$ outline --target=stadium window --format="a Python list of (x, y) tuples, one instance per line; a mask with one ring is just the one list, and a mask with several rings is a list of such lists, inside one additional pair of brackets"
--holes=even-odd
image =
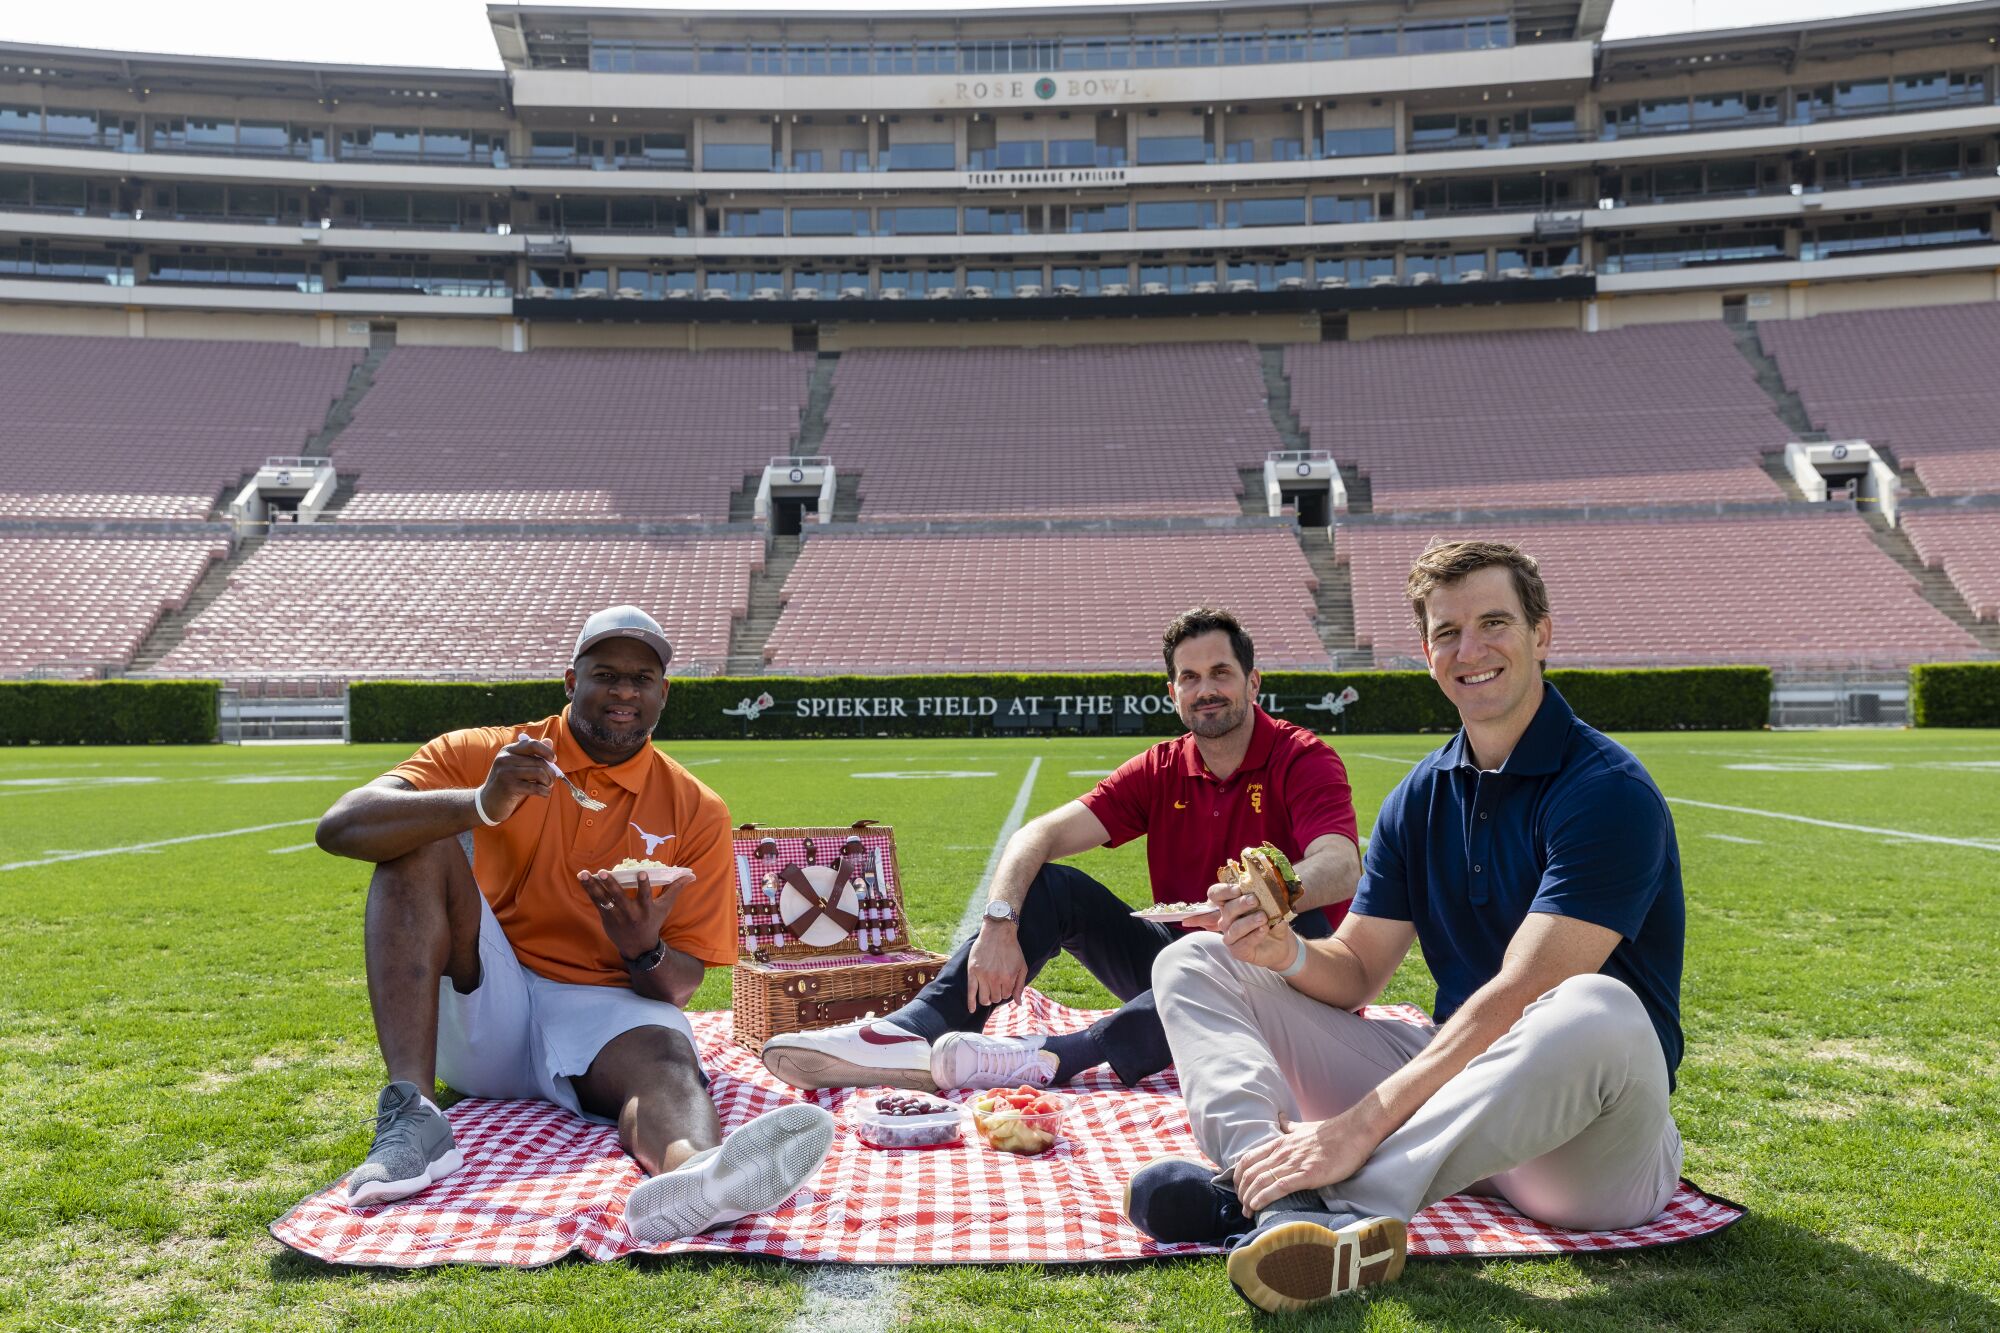
[[(422, 133), (416, 128), (376, 126), (368, 143), (369, 151), (379, 155), (420, 156), (422, 147)], [(191, 121), (191, 138), (193, 126)]]
[(661, 169), (685, 170), (690, 164), (687, 133), (682, 132), (653, 132), (637, 136), (631, 141), (632, 151), (643, 160), (645, 166)]
[(965, 209), (965, 234), (1026, 234), (1026, 208), (1017, 206), (1004, 208), (969, 206)]
[(1406, 23), (1403, 28), (1404, 42), (1403, 50), (1409, 54), (1427, 54), (1465, 50), (1468, 33), (1464, 24), (1453, 21)]
[(33, 178), (26, 174), (0, 172), (0, 208), (27, 208), (33, 205)]
[(709, 171), (770, 172), (773, 165), (773, 152), (768, 143), (735, 144), (725, 143), (706, 143), (703, 148), (703, 169)]
[(722, 235), (730, 237), (781, 236), (785, 234), (785, 218), (783, 208), (732, 209), (726, 210), (723, 215)]
[(1426, 113), (1413, 116), (1408, 144), (1412, 151), (1423, 151), (1452, 146), (1460, 133), (1460, 119), (1455, 113)]
[(791, 213), (791, 234), (795, 236), (865, 236), (870, 234), (868, 210), (847, 208), (792, 208)]
[(1047, 164), (1052, 167), (1089, 167), (1105, 165), (1099, 161), (1100, 149), (1093, 139), (1058, 139), (1047, 142)]
[(1658, 133), (1684, 131), (1692, 127), (1691, 106), (1686, 98), (1648, 100), (1638, 104), (1637, 116), (1640, 133)]
[(698, 71), (702, 73), (731, 74), (743, 74), (748, 72), (749, 47), (740, 43), (704, 43), (700, 45), (697, 54)]
[(956, 146), (952, 141), (891, 144), (888, 150), (888, 171), (951, 170), (956, 169)]
[(1961, 145), (1957, 143), (1912, 143), (1905, 148), (1905, 173), (1912, 176), (1960, 175), (1962, 171)]
[(1271, 161), (1284, 162), (1305, 160), (1304, 140), (1287, 137), (1274, 137), (1271, 142)]
[(915, 57), (913, 45), (907, 42), (897, 43), (877, 43), (873, 49), (873, 71), (878, 74), (910, 74), (915, 72)]
[(866, 172), (871, 169), (869, 155), (866, 150), (840, 149), (839, 170), (844, 173)]
[(1705, 194), (1755, 194), (1758, 183), (1758, 168), (1755, 162), (1747, 160), (1714, 161), (1706, 165)]
[(1199, 164), (1212, 161), (1213, 150), (1207, 138), (1200, 135), (1156, 136), (1138, 138), (1136, 163), (1143, 165)]
[(0, 105), (0, 138), (32, 141), (41, 138), (41, 113), (37, 108), (29, 107)]
[(959, 66), (957, 46), (952, 42), (917, 42), (916, 61), (918, 73), (955, 73)]
[(422, 137), (421, 154), (428, 159), (469, 160), (473, 155), (473, 135), (467, 130), (425, 128)]
[(1542, 141), (1565, 140), (1575, 136), (1577, 129), (1577, 118), (1574, 106), (1533, 107), (1527, 114), (1529, 139)]
[(1319, 196), (1312, 199), (1312, 221), (1319, 225), (1367, 222), (1376, 218), (1374, 196)]
[(425, 193), (418, 193), (411, 196), (411, 221), (421, 226), (457, 229), (459, 222), (459, 198), (452, 195)]
[(1693, 101), (1693, 121), (1696, 125), (1725, 124), (1742, 120), (1745, 114), (1744, 97), (1742, 93), (1718, 93), (1695, 97)]
[(821, 75), (827, 72), (829, 53), (826, 44), (817, 42), (794, 42), (786, 46), (787, 73), (794, 75)]
[(1840, 115), (1866, 114), (1884, 110), (1890, 105), (1889, 81), (1885, 78), (1849, 81), (1835, 84), (1833, 92), (1834, 111)]
[(1136, 206), (1136, 225), (1139, 230), (1187, 229), (1213, 229), (1215, 214), (1213, 200), (1142, 202)]
[(1229, 199), (1225, 204), (1225, 227), (1232, 228), (1305, 225), (1306, 220), (1306, 205), (1302, 198)]
[(1397, 29), (1392, 25), (1363, 25), (1350, 27), (1346, 32), (1349, 57), (1365, 57), (1398, 55), (1399, 41)]
[(957, 233), (957, 209), (946, 207), (915, 207), (883, 208), (878, 210), (878, 221), (881, 235), (947, 235)]
[(824, 170), (824, 152), (819, 149), (794, 149), (790, 168), (795, 172), (820, 172)]
[(1339, 60), (1346, 58), (1345, 32), (1341, 27), (1315, 28), (1310, 35), (1309, 48), (1310, 59), (1317, 61)]
[(1244, 164), (1256, 162), (1255, 141), (1250, 139), (1226, 141), (1223, 151), (1222, 160), (1224, 164)]
[(1395, 153), (1395, 132), (1391, 127), (1375, 128), (1327, 130), (1323, 138), (1323, 155), (1327, 157), (1347, 157)]
[(530, 157), (532, 161), (543, 165), (573, 162), (577, 159), (577, 141), (574, 133), (534, 131), (530, 139)]

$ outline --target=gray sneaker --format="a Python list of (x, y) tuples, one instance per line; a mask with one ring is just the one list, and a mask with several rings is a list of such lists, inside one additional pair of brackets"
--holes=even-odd
[(446, 1118), (423, 1101), (418, 1087), (408, 1081), (396, 1081), (386, 1086), (379, 1098), (374, 1139), (366, 1160), (347, 1177), (347, 1199), (350, 1206), (372, 1206), (401, 1200), (458, 1171), (464, 1164)]
[(832, 1115), (816, 1105), (792, 1102), (761, 1115), (731, 1133), (720, 1146), (695, 1155), (675, 1170), (648, 1178), (631, 1191), (624, 1206), (628, 1233), (647, 1245), (684, 1238), (738, 1219), (773, 1210), (790, 1198), (814, 1176), (830, 1151), (836, 1126)]

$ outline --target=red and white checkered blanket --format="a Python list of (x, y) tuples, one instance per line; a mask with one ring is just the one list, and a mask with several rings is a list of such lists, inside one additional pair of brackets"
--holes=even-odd
[[(622, 1201), (641, 1173), (618, 1146), (615, 1132), (542, 1102), (461, 1101), (448, 1113), (466, 1164), (459, 1173), (405, 1202), (374, 1208), (348, 1208), (337, 1184), (309, 1197), (272, 1225), (272, 1234), (288, 1247), (329, 1262), (363, 1266), (418, 1267), (454, 1263), (531, 1267), (551, 1263), (576, 1250), (601, 1261), (633, 1253), (741, 1252), (801, 1261), (867, 1264), (1050, 1263), (1141, 1259), (1212, 1252), (1209, 1247), (1153, 1244), (1121, 1215), (1124, 1182), (1157, 1155), (1199, 1155), (1171, 1070), (1128, 1090), (1102, 1068), (1084, 1076), (1061, 1094), (1067, 1108), (1061, 1143), (1040, 1157), (1022, 1157), (991, 1150), (970, 1133), (959, 1148), (880, 1152), (841, 1131), (823, 1168), (785, 1208), (689, 1239), (649, 1248), (635, 1243), (622, 1228)], [(1606, 1234), (1571, 1232), (1531, 1222), (1501, 1201), (1458, 1195), (1423, 1211), (1409, 1226), (1411, 1256), (1493, 1256), (1634, 1249), (1677, 1243), (1721, 1231), (1745, 1212), (1684, 1182), (1664, 1213), (1646, 1226)], [(807, 1096), (850, 1125), (857, 1093), (844, 1090), (802, 1094), (773, 1080), (757, 1058), (730, 1041), (727, 1011), (691, 1014), (725, 1131), (796, 1097)], [(1034, 990), (996, 1015), (992, 1030), (1005, 1034), (1076, 1031), (1098, 1015), (1058, 1005)], [(1372, 1017), (1428, 1022), (1413, 1006), (1372, 1008)]]

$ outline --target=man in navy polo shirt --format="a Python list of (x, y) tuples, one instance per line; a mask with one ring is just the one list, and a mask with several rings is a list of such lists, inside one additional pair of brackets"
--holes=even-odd
[[(1507, 543), (1437, 543), (1418, 559), (1406, 586), (1431, 674), (1461, 715), (1462, 731), (1414, 768), (1383, 803), (1351, 912), (1332, 939), (1311, 944), (1238, 902), (1223, 902), (1221, 928), (1164, 950), (1154, 969), (1155, 992), (1200, 1146), (1225, 1171), (1218, 1179), (1201, 1163), (1163, 1161), (1140, 1170), (1127, 1190), (1132, 1221), (1160, 1240), (1233, 1239), (1229, 1278), (1245, 1299), (1270, 1312), (1293, 1310), (1401, 1273), (1407, 1221), (1422, 1207), (1463, 1189), (1494, 1193), (1537, 1220), (1584, 1231), (1638, 1226), (1660, 1213), (1675, 1189), (1683, 1153), (1668, 1101), (1683, 1044), (1678, 1017), (1685, 915), (1677, 843), (1664, 797), (1632, 754), (1579, 720), (1541, 673), (1552, 635), (1546, 592), (1533, 559)], [(1379, 994), (1416, 941), (1437, 983), (1433, 1027), (1364, 1019), (1353, 1012)]]
[[(1303, 887), (1297, 933), (1324, 938), (1341, 919), (1359, 873), (1355, 817), (1343, 766), (1315, 733), (1268, 716), (1255, 703), (1261, 689), (1251, 639), (1229, 613), (1199, 607), (1178, 617), (1162, 636), (1169, 692), (1188, 734), (1142, 751), (1083, 796), (1025, 825), (1008, 841), (991, 883), (981, 927), (911, 1004), (885, 1018), (774, 1037), (763, 1048), (764, 1063), (779, 1077), (799, 1087), (894, 1085), (919, 1089), (1058, 1084), (1104, 1062), (1128, 1085), (1165, 1068), (1172, 1060), (1149, 990), (1154, 958), (1181, 934), (1177, 927), (1132, 918), (1130, 906), (1081, 870), (1052, 863), (1101, 845), (1117, 846), (1144, 835), (1155, 902), (1210, 902), (1216, 870), (1246, 847), (1269, 841), (1292, 860)], [(991, 1009), (1018, 996), (1047, 963), (1067, 950), (1124, 1004), (1086, 1031), (1059, 1036), (987, 1037), (981, 1032)], [(1217, 928), (1221, 913), (1190, 921)]]

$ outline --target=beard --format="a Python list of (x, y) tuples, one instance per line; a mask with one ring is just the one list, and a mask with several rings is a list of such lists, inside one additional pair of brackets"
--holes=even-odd
[(1183, 721), (1194, 734), (1205, 739), (1213, 739), (1229, 733), (1241, 725), (1248, 713), (1249, 703), (1247, 699), (1233, 707), (1225, 706), (1220, 712), (1204, 717), (1194, 712), (1194, 707), (1208, 702), (1225, 702), (1214, 700), (1197, 700), (1183, 716)]
[(636, 723), (630, 728), (614, 729), (606, 726), (599, 720), (579, 715), (572, 709), (570, 721), (571, 729), (578, 733), (582, 741), (603, 752), (627, 756), (636, 752), (651, 740), (652, 727)]

